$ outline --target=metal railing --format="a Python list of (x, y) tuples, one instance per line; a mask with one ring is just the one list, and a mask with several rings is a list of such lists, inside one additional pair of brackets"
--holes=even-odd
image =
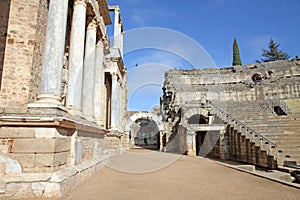
[[(210, 102), (211, 105), (214, 110), (215, 108), (215, 114), (219, 117), (224, 121), (228, 123), (229, 122), (233, 123), (234, 129), (238, 131), (242, 134), (244, 129), (245, 131), (244, 135), (249, 139), (256, 144), (258, 143), (257, 140), (259, 141), (259, 145), (262, 149), (266, 150), (269, 155), (273, 155), (275, 159), (278, 159), (278, 145), (273, 142), (269, 139), (264, 136), (260, 133), (247, 126), (247, 125), (239, 121), (239, 120), (228, 114), (222, 109), (219, 107), (215, 105)], [(268, 147), (265, 146), (267, 145)]]
[(282, 99), (278, 97), (279, 105), (279, 106), (282, 110), (282, 111), (286, 113), (286, 114), (289, 113), (289, 109), (288, 106)]
[(266, 99), (268, 103), (270, 109), (272, 109), (273, 113), (276, 113), (274, 107), (275, 109), (274, 102), (275, 101), (279, 102), (278, 103), (278, 105), (284, 113), (288, 114), (290, 111), (287, 104), (277, 95), (271, 98), (268, 96), (266, 96)]

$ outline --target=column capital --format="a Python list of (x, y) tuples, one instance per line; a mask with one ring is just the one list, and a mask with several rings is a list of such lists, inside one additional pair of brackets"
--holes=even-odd
[(86, 7), (86, 0), (74, 0), (74, 6), (81, 5), (82, 5)]
[(116, 72), (112, 72), (110, 73), (113, 80), (114, 79), (118, 79), (119, 77), (118, 78), (118, 73)]
[(96, 45), (98, 47), (102, 47), (103, 49), (104, 45), (103, 40), (99, 40)]
[(91, 29), (95, 29), (96, 31), (97, 27), (97, 23), (95, 19), (93, 19), (88, 25), (87, 29), (90, 30)]

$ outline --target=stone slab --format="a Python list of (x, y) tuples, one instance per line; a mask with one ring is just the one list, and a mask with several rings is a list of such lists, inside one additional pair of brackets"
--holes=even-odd
[(36, 154), (35, 157), (35, 162), (34, 166), (37, 167), (49, 167), (58, 166), (66, 164), (69, 158), (69, 152), (58, 152), (60, 153), (50, 154)]
[(0, 130), (0, 138), (33, 138), (35, 134), (35, 130), (31, 128), (27, 128), (9, 127), (1, 127)]
[(17, 139), (14, 141), (13, 152), (16, 153), (51, 153), (64, 151), (68, 151), (70, 148), (70, 139), (64, 138), (27, 138), (25, 139)]

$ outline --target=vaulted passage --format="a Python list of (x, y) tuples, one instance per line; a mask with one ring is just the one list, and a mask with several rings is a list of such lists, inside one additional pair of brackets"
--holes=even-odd
[(131, 136), (133, 140), (135, 145), (148, 149), (159, 149), (160, 145), (160, 138), (159, 129), (155, 121), (149, 119), (145, 119), (141, 118), (142, 119), (138, 119), (132, 124), (131, 133), (132, 134)]

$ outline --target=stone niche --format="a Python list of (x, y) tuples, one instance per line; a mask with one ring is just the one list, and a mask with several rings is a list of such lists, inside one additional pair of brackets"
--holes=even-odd
[(6, 156), (19, 162), (22, 167), (22, 172), (50, 172), (55, 171), (70, 163), (71, 137), (73, 130), (61, 129), (57, 128), (23, 127), (21, 128), (17, 127), (0, 127), (0, 137), (1, 141), (0, 146), (1, 153)]

